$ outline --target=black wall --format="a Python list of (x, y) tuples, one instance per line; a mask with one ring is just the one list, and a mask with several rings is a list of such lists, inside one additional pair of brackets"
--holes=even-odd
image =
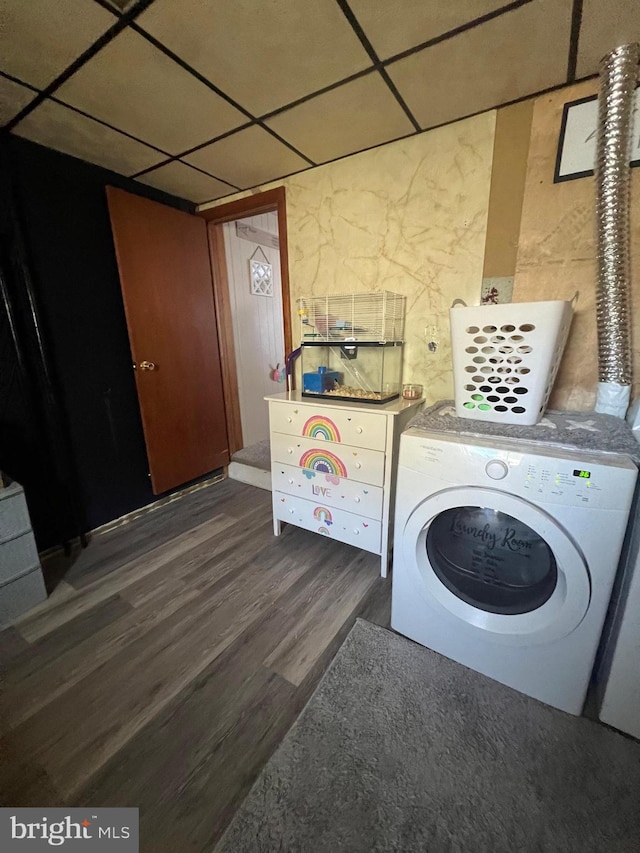
[[(63, 465), (77, 492), (81, 525), (86, 531), (155, 500), (151, 488), (121, 293), (104, 187), (110, 184), (190, 212), (194, 205), (164, 194), (102, 169), (13, 136), (5, 140), (13, 193), (13, 206), (24, 244), (24, 252), (31, 275), (43, 341), (51, 367), (54, 388), (59, 401), (64, 434), (70, 452)], [(25, 485), (39, 548), (49, 547), (75, 534), (72, 522), (47, 517), (43, 508), (52, 498), (44, 484), (49, 472), (42, 470), (40, 478)], [(20, 474), (11, 472), (10, 437), (4, 437), (0, 462), (17, 480)], [(23, 298), (24, 283), (13, 279), (12, 286), (18, 304)], [(33, 350), (33, 341), (27, 330), (24, 344)], [(37, 420), (43, 416), (36, 411), (31, 417)], [(28, 315), (24, 303), (19, 310)]]

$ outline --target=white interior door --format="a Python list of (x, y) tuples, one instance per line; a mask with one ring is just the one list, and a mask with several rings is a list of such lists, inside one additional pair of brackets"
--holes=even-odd
[[(268, 438), (268, 408), (263, 396), (285, 391), (285, 384), (273, 381), (273, 371), (279, 366), (284, 376), (284, 332), (277, 216), (275, 211), (224, 224), (225, 251), (227, 264), (243, 441), (245, 447)], [(252, 278), (251, 259), (264, 263), (265, 275), (261, 281)], [(271, 284), (269, 285), (267, 263), (271, 268)]]

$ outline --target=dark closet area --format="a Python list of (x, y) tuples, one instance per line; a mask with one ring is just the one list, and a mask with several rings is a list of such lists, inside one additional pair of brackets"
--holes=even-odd
[(2, 139), (2, 200), (0, 204), (0, 272), (2, 279), (0, 310), (0, 469), (24, 485), (39, 550), (62, 544), (87, 531), (156, 500), (151, 489), (119, 279), (104, 186), (115, 186), (191, 213), (193, 205), (110, 172), (13, 136)]

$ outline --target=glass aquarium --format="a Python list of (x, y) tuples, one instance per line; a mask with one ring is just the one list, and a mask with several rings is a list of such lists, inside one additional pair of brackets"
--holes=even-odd
[(339, 343), (303, 342), (301, 348), (302, 384), (302, 396), (372, 403), (385, 403), (399, 397), (401, 391), (402, 343), (397, 341), (389, 342), (345, 342)]

